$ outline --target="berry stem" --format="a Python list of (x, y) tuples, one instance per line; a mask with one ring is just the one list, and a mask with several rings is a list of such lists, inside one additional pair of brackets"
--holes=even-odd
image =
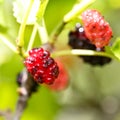
[(18, 52), (16, 48), (8, 39), (8, 38), (1, 34), (0, 35), (0, 40), (7, 46), (14, 52), (18, 54)]
[(91, 50), (84, 50), (78, 49), (75, 49), (71, 50), (66, 50), (55, 52), (52, 54), (52, 57), (64, 56), (69, 55), (76, 55), (89, 56), (102, 56), (116, 59), (116, 57), (108, 53), (104, 52), (99, 52)]
[(64, 16), (64, 22), (66, 23), (70, 21), (80, 15), (80, 13), (93, 3), (96, 1), (94, 0), (83, 0), (81, 1), (80, 1), (74, 5), (71, 11)]
[(42, 19), (44, 15), (47, 5), (49, 1), (50, 0), (41, 0), (41, 3), (38, 11), (36, 16), (37, 20), (37, 23), (40, 24), (41, 24)]
[(75, 18), (77, 18), (84, 9), (85, 9), (93, 3), (96, 1), (94, 0), (83, 0), (79, 2), (74, 5), (71, 11), (66, 14), (63, 19), (63, 20), (53, 32), (50, 39), (50, 43), (53, 44), (54, 44), (54, 43), (57, 39), (57, 38), (62, 31), (65, 25), (69, 22)]
[(31, 37), (28, 45), (27, 52), (32, 49), (34, 42), (37, 31), (37, 25), (35, 23), (34, 25)]
[(41, 0), (41, 3), (38, 11), (36, 16), (37, 20), (37, 24), (36, 22), (38, 28), (38, 32), (40, 36), (42, 44), (48, 43), (49, 38), (48, 35), (45, 23), (44, 19), (44, 15), (47, 5), (49, 1), (50, 0)]
[(54, 43), (57, 39), (57, 38), (62, 31), (64, 27), (66, 24), (63, 20), (56, 28), (51, 35), (50, 41), (48, 41), (52, 44), (54, 44)]
[(48, 35), (45, 23), (44, 19), (43, 17), (40, 24), (37, 24), (38, 30), (38, 32), (40, 36), (42, 44), (48, 43), (49, 38)]
[(29, 16), (29, 14), (31, 10), (34, 0), (30, 0), (30, 3), (26, 12), (24, 16), (21, 24), (19, 29), (18, 38), (17, 44), (19, 48), (23, 47), (24, 45), (24, 33), (26, 25), (27, 20)]

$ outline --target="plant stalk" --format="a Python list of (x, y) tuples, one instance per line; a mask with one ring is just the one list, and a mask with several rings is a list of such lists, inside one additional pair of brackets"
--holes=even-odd
[(19, 47), (23, 47), (24, 43), (24, 35), (26, 24), (28, 18), (33, 4), (34, 0), (30, 0), (30, 3), (26, 12), (24, 16), (21, 24), (20, 27), (18, 35), (18, 39), (17, 44)]
[(89, 56), (102, 56), (116, 59), (116, 57), (112, 55), (105, 52), (99, 52), (91, 50), (84, 50), (78, 49), (75, 49), (71, 50), (66, 50), (55, 52), (52, 54), (52, 57), (65, 56), (72, 55), (76, 55)]

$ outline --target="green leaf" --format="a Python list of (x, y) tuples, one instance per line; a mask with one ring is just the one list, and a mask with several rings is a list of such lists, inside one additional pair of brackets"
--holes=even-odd
[[(28, 6), (30, 2), (30, 0), (15, 0), (15, 2), (13, 4), (13, 10), (14, 14), (13, 14), (17, 20), (17, 22), (21, 23), (26, 10), (27, 10)], [(40, 5), (40, 0), (34, 0), (34, 1), (31, 12), (30, 13), (29, 18), (28, 16), (27, 24), (34, 24), (36, 20), (36, 15)]]
[(3, 33), (7, 32), (7, 27), (5, 26), (0, 25), (0, 29), (1, 33)]
[(18, 34), (18, 26), (19, 28), (17, 21), (16, 23), (14, 16), (13, 18), (13, 13), (12, 8), (13, 8), (12, 4), (12, 0), (3, 0), (2, 4), (0, 1), (0, 33), (4, 34), (4, 36), (7, 36), (9, 40), (10, 41), (14, 43), (15, 43), (17, 32)]
[(111, 50), (116, 57), (120, 60), (120, 37), (118, 37), (112, 47)]

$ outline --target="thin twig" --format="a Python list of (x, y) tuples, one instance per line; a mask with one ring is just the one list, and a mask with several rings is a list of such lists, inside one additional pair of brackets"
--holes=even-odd
[(31, 96), (33, 92), (37, 91), (38, 84), (34, 82), (33, 78), (26, 70), (25, 68), (19, 75), (17, 81), (18, 79), (19, 86), (18, 90), (19, 96), (16, 107), (15, 112), (13, 118), (13, 120), (20, 120), (21, 117), (24, 111), (27, 106), (28, 101)]

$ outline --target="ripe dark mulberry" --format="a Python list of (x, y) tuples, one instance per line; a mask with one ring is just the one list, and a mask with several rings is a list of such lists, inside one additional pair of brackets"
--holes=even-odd
[[(97, 51), (98, 50), (94, 44), (90, 43), (90, 42), (86, 35), (83, 27), (78, 24), (77, 23), (76, 29), (75, 31), (71, 31), (69, 34), (69, 40), (68, 44), (74, 49), (84, 49), (93, 50)], [(110, 58), (101, 56), (80, 56), (83, 60), (83, 61), (92, 65), (101, 65), (101, 66), (105, 64), (110, 62), (111, 60)], [(102, 48), (100, 48), (99, 51), (103, 51), (104, 53), (104, 47)]]
[(108, 22), (105, 21), (104, 18), (98, 11), (94, 10), (86, 10), (86, 11), (82, 13), (82, 19), (85, 31), (85, 33), (87, 37), (91, 42), (93, 44), (98, 48), (101, 48), (109, 44), (109, 42), (112, 36), (112, 30)]
[(50, 57), (50, 53), (42, 48), (35, 48), (29, 51), (29, 58), (28, 56), (24, 62), (25, 65), (29, 73), (33, 76), (35, 81), (39, 83), (41, 83), (52, 84), (56, 78), (57, 78), (59, 73), (59, 69), (56, 62), (55, 62), (53, 58)]

